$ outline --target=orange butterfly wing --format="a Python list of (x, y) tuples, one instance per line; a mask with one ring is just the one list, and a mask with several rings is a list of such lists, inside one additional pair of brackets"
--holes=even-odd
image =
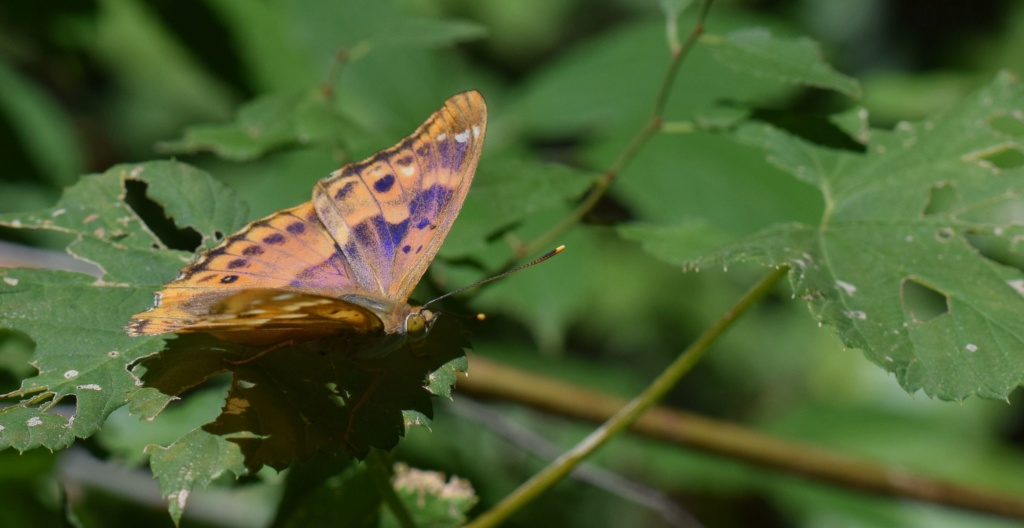
[(466, 197), (481, 150), (486, 122), (486, 105), (476, 91), (455, 95), (408, 138), (366, 160), (343, 167), (316, 185), (312, 201), (268, 216), (250, 224), (188, 266), (156, 296), (155, 307), (134, 316), (125, 329), (131, 336), (154, 335), (170, 332), (212, 332), (219, 336), (250, 332), (261, 343), (297, 336), (311, 338), (340, 330), (397, 332), (410, 310), (406, 300), (435, 255)]
[(240, 330), (251, 328), (251, 324), (226, 323), (224, 302), (233, 296), (246, 291), (304, 292), (327, 297), (340, 297), (355, 290), (348, 265), (338, 253), (333, 239), (318, 218), (311, 203), (307, 202), (299, 206), (278, 212), (251, 223), (188, 266), (156, 296), (155, 306), (149, 310), (135, 315), (125, 329), (131, 336), (154, 335), (170, 332), (222, 330), (233, 324)]
[(487, 115), (486, 105), (479, 92), (471, 91), (454, 96), (411, 135), (394, 147), (380, 152), (367, 160), (344, 167), (318, 183), (313, 193), (313, 202), (322, 221), (335, 238), (353, 273), (352, 277), (361, 288), (396, 303), (404, 303), (429, 266), (457, 216), (469, 189), (483, 145)]

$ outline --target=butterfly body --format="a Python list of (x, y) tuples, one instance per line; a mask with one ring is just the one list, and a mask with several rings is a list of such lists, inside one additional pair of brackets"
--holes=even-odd
[(486, 105), (478, 92), (467, 92), (452, 97), (409, 137), (363, 161), (347, 165), (316, 184), (311, 201), (275, 213), (249, 224), (181, 270), (179, 276), (157, 293), (154, 308), (133, 316), (125, 331), (133, 336), (205, 331), (228, 341), (257, 344), (305, 341), (338, 334), (347, 335), (351, 341), (384, 348), (424, 336), (435, 317), (431, 312), (408, 304), (408, 298), (432, 260), (460, 210), (473, 177), (482, 147), (486, 125)]

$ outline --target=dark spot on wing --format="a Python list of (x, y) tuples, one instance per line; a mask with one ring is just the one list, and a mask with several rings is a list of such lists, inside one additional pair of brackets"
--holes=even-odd
[(285, 242), (285, 238), (282, 234), (278, 233), (274, 233), (263, 238), (263, 242), (269, 245), (276, 245), (281, 244)]
[(224, 276), (219, 282), (223, 284), (229, 284), (234, 282), (238, 280), (239, 277), (236, 275), (227, 275), (229, 276)]
[(265, 252), (262, 247), (257, 245), (252, 245), (245, 248), (242, 252), (243, 255), (248, 256), (256, 256), (261, 255)]
[(414, 158), (411, 156), (405, 156), (401, 158), (396, 160), (396, 163), (402, 166), (407, 166), (411, 165), (414, 161)]
[(247, 259), (234, 259), (228, 263), (227, 268), (230, 269), (235, 269), (240, 268), (247, 267), (249, 263)]
[(430, 220), (426, 218), (422, 218), (416, 225), (415, 227), (420, 230), (424, 229), (425, 228), (429, 225), (431, 224)]
[(411, 251), (411, 247), (410, 245), (406, 245), (402, 247), (402, 252), (407, 254)]
[(288, 232), (296, 235), (301, 234), (305, 231), (305, 223), (297, 221), (287, 226), (286, 229)]
[(386, 175), (377, 180), (373, 185), (376, 192), (381, 193), (385, 193), (389, 191), (393, 186), (395, 182), (395, 178), (393, 174), (386, 174)]
[(355, 185), (357, 184), (356, 181), (348, 181), (334, 194), (334, 199), (339, 201), (344, 199), (352, 190)]

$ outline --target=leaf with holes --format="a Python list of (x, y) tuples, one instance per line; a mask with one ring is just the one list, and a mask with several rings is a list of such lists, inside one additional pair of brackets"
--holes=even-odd
[(270, 465), (279, 469), (322, 452), (346, 451), (364, 457), (371, 447), (391, 449), (410, 425), (430, 423), (433, 395), (449, 395), (457, 372), (466, 372), (465, 337), (456, 321), (441, 317), (425, 342), (401, 348), (382, 357), (350, 357), (345, 336), (301, 343), (241, 364), (229, 362), (260, 353), (260, 349), (223, 343), (201, 333), (171, 339), (166, 351), (163, 337), (129, 338), (122, 329), (130, 317), (152, 305), (152, 294), (194, 257), (191, 251), (172, 250), (156, 232), (167, 233), (166, 239), (189, 238), (188, 246), (212, 247), (225, 233), (235, 231), (246, 222), (246, 211), (231, 192), (204, 173), (181, 163), (158, 162), (114, 168), (103, 174), (86, 177), (66, 191), (59, 204), (50, 210), (0, 217), (0, 224), (15, 228), (46, 229), (71, 236), (68, 252), (95, 267), (97, 277), (60, 270), (0, 270), (0, 314), (3, 326), (23, 333), (37, 344), (33, 364), (40, 372), (6, 397), (17, 401), (0, 410), (0, 446), (24, 450), (36, 447), (60, 448), (95, 433), (113, 410), (128, 404), (133, 414), (153, 418), (170, 399), (228, 370), (234, 378), (220, 417), (154, 456), (152, 468), (166, 494), (173, 516), (180, 516), (190, 489), (228, 471), (237, 474)]
[[(231, 192), (202, 172), (179, 163), (158, 162), (114, 167), (103, 174), (87, 176), (68, 189), (56, 207), (38, 212), (0, 215), (0, 225), (15, 228), (49, 230), (71, 236), (67, 251), (74, 257), (95, 266), (98, 277), (57, 270), (9, 269), (0, 271), (0, 326), (24, 333), (35, 342), (33, 365), (39, 374), (24, 381), (20, 389), (3, 396), (14, 403), (0, 410), (0, 446), (23, 450), (37, 447), (58, 448), (94, 433), (112, 411), (127, 404), (141, 416), (154, 416), (170, 398), (151, 388), (141, 388), (128, 365), (163, 348), (160, 338), (130, 339), (120, 330), (130, 315), (152, 304), (152, 292), (192, 257), (190, 252), (169, 250), (124, 200), (129, 184), (144, 185), (149, 197), (164, 204), (165, 212), (178, 220), (179, 224), (209, 235), (217, 228), (232, 229), (241, 226), (246, 212)], [(212, 243), (215, 237), (208, 235), (202, 241)]]
[[(762, 147), (775, 165), (820, 189), (826, 206), (820, 225), (781, 224), (694, 262), (693, 266), (750, 259), (771, 266), (791, 265), (794, 290), (808, 302), (817, 320), (835, 328), (845, 345), (863, 349), (868, 358), (892, 372), (908, 392), (922, 391), (940, 399), (959, 400), (973, 394), (991, 398), (1004, 398), (1024, 380), (1024, 277), (1019, 241), (1024, 238), (1024, 171), (1022, 167), (1024, 90), (1015, 78), (1006, 73), (949, 113), (916, 124), (902, 123), (894, 131), (871, 130), (865, 153), (842, 152), (813, 145), (768, 126), (748, 126), (737, 133), (742, 141)], [(645, 236), (633, 230), (631, 238), (643, 240)]]

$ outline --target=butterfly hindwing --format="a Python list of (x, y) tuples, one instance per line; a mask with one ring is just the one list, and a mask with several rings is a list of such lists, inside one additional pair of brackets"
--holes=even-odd
[(303, 292), (329, 297), (340, 297), (355, 290), (347, 264), (337, 251), (334, 241), (319, 220), (311, 203), (307, 202), (299, 206), (278, 212), (250, 224), (183, 269), (177, 278), (166, 285), (156, 296), (155, 306), (149, 310), (135, 315), (126, 328), (129, 335), (151, 335), (179, 331), (198, 331), (212, 319), (217, 306), (226, 299), (242, 292), (251, 291)]
[(479, 92), (471, 91), (453, 97), (411, 135), (392, 148), (380, 152), (367, 160), (345, 166), (317, 184), (313, 199), (317, 212), (351, 266), (353, 279), (362, 289), (396, 302), (405, 302), (431, 262), (460, 210), (471, 183), (482, 148), (486, 125), (486, 106)]

